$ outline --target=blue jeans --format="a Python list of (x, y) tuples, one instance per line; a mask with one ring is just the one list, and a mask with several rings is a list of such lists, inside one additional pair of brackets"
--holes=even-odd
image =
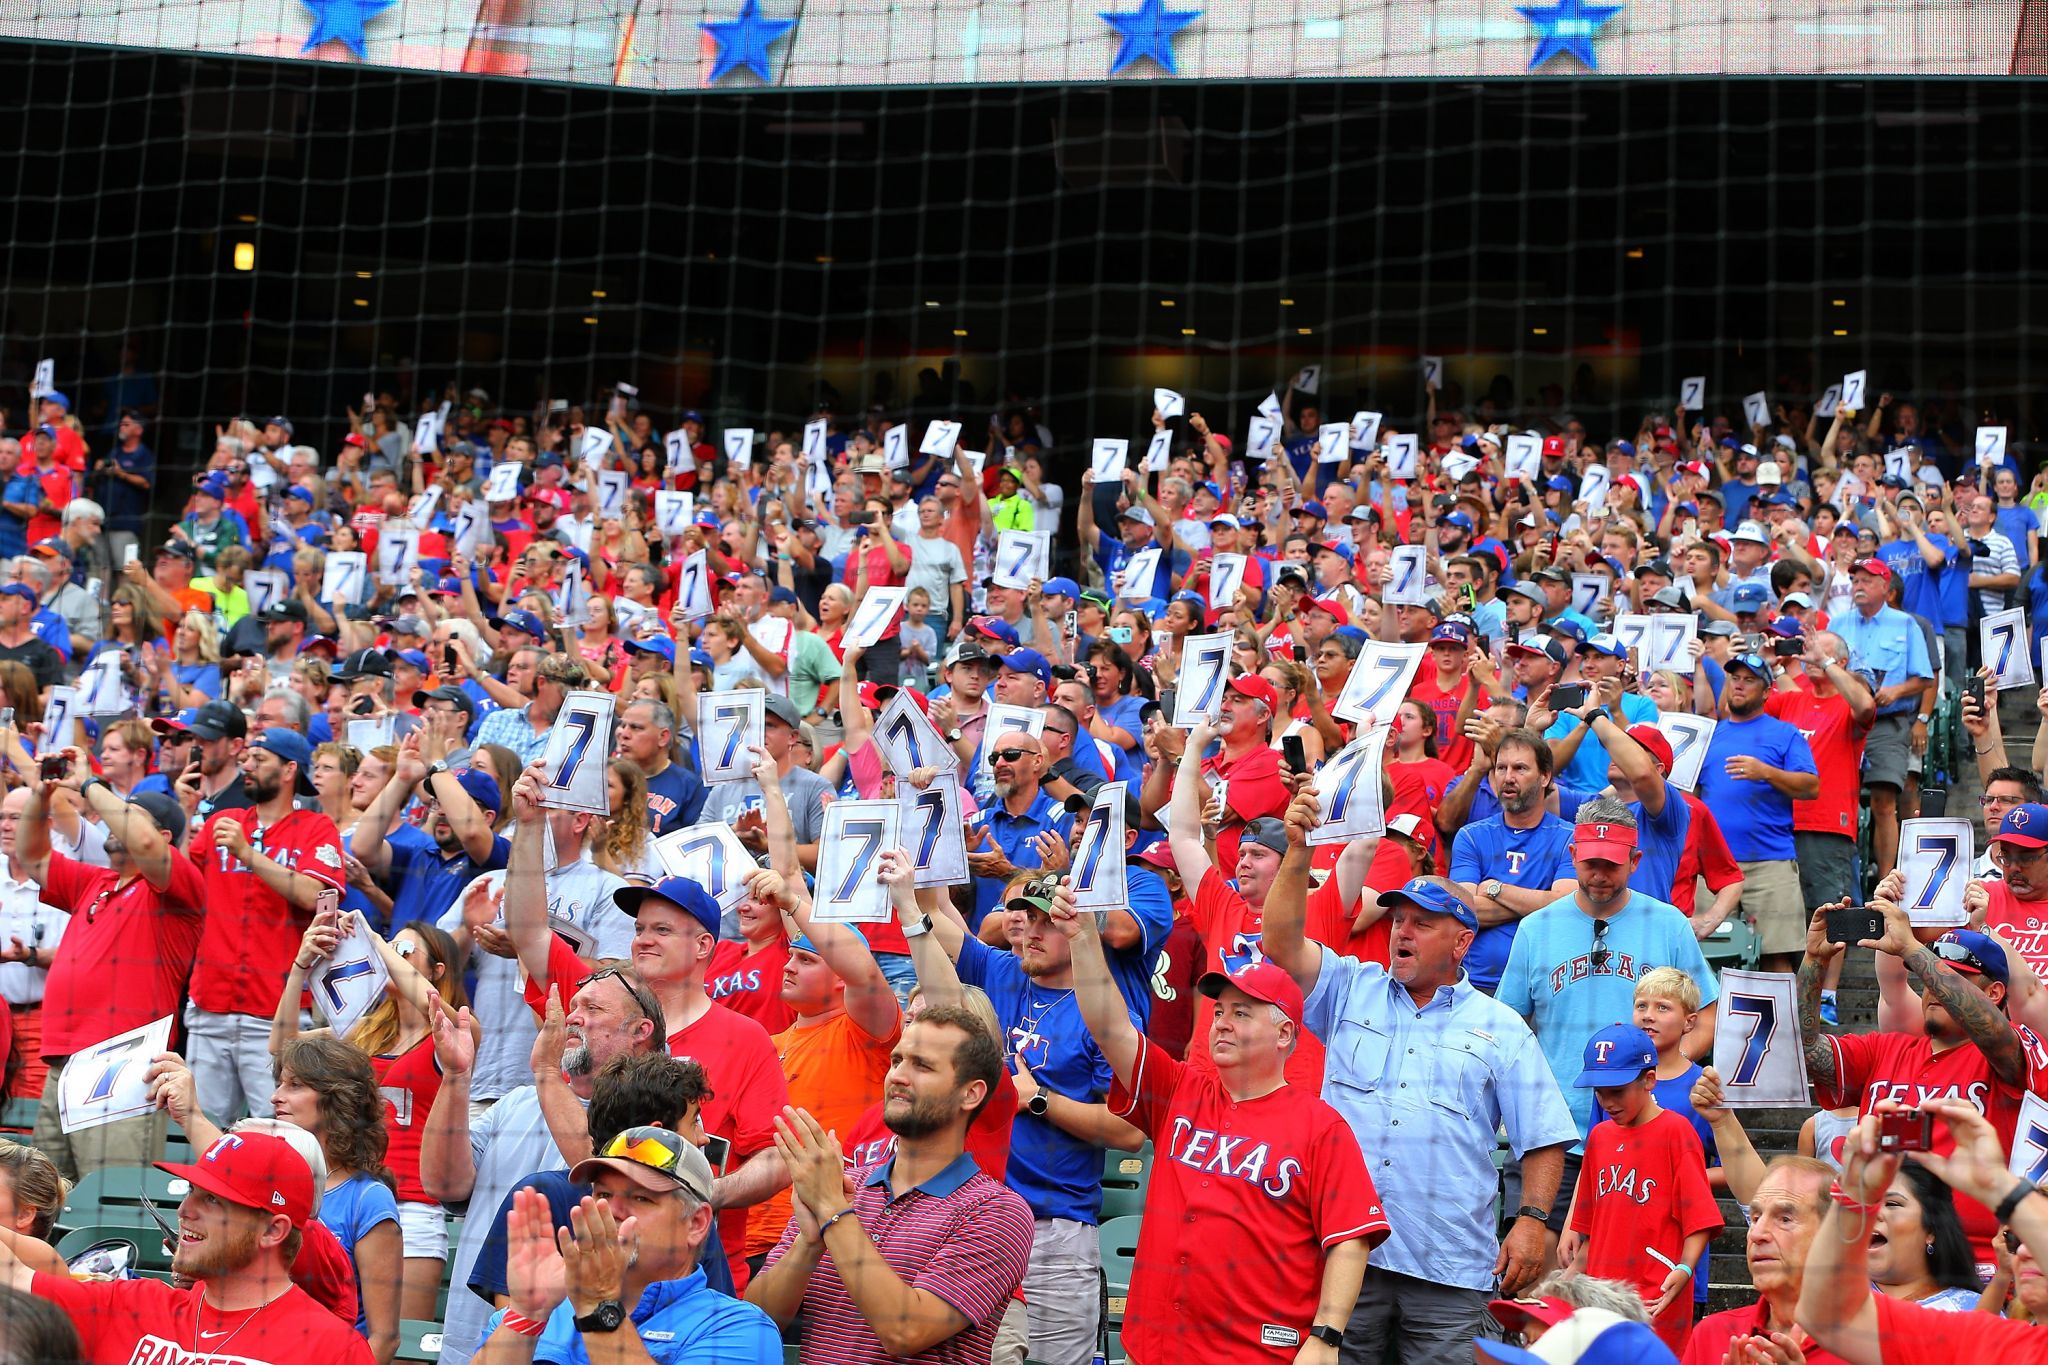
[(877, 952), (873, 956), (896, 996), (900, 1006), (907, 1007), (910, 994), (918, 983), (912, 959), (908, 954)]

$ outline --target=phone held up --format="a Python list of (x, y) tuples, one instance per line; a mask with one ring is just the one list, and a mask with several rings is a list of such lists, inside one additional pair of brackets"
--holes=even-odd
[(1825, 928), (1828, 941), (1846, 946), (1854, 946), (1864, 941), (1882, 939), (1884, 932), (1883, 914), (1871, 905), (1841, 907), (1828, 910), (1825, 917)]

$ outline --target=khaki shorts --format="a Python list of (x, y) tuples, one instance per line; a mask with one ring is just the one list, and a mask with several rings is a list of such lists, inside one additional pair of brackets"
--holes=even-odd
[(1744, 877), (1741, 907), (1758, 933), (1761, 954), (1798, 954), (1804, 951), (1810, 914), (1803, 901), (1798, 864), (1792, 860), (1767, 860), (1737, 863)]

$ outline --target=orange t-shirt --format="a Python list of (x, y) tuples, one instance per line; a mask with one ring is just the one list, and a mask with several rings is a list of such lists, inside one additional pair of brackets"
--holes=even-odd
[[(808, 1111), (823, 1128), (838, 1135), (843, 1143), (850, 1140), (864, 1113), (880, 1100), (893, 1049), (901, 1034), (901, 1014), (885, 1038), (872, 1037), (843, 1011), (816, 1025), (795, 1024), (773, 1038), (788, 1084), (790, 1104)], [(750, 1257), (773, 1249), (792, 1215), (788, 1189), (747, 1210), (746, 1254)]]

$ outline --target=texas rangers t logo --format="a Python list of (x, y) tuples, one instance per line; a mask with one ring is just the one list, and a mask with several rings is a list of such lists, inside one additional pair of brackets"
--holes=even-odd
[(1612, 1040), (1601, 1039), (1595, 1041), (1593, 1045), (1597, 1058), (1598, 1063), (1605, 1065), (1615, 1044)]

